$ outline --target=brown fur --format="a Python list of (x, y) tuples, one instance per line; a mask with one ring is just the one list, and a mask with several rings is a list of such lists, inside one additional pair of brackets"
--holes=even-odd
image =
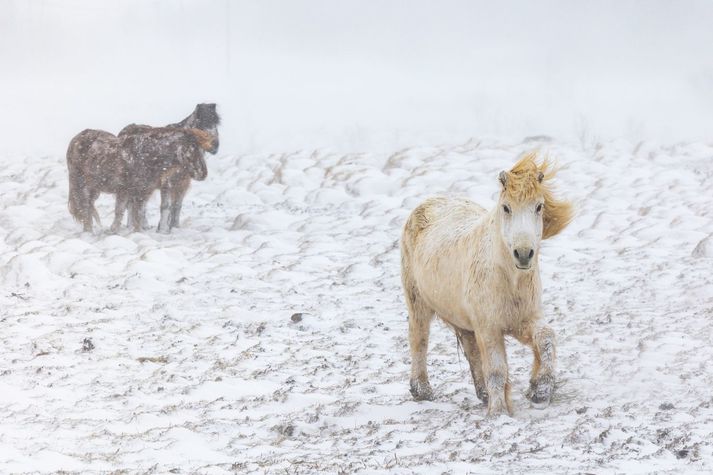
[(121, 138), (121, 152), (125, 160), (131, 163), (131, 171), (127, 187), (131, 197), (129, 209), (132, 214), (130, 221), (138, 231), (143, 219), (142, 212), (148, 199), (156, 189), (160, 189), (162, 194), (161, 207), (161, 219), (159, 223), (159, 231), (168, 232), (171, 227), (170, 206), (171, 198), (183, 197), (191, 179), (204, 180), (207, 175), (207, 169), (203, 153), (213, 150), (214, 140), (212, 136), (196, 129), (166, 128), (151, 128), (145, 131), (126, 135)]
[[(190, 130), (200, 147), (212, 154), (217, 152), (219, 145), (219, 137), (217, 127), (220, 123), (220, 118), (217, 113), (215, 104), (198, 104), (191, 115), (179, 122), (165, 126), (167, 128)], [(173, 174), (162, 182), (160, 190), (161, 194), (161, 209), (168, 207), (170, 216), (168, 226), (169, 230), (180, 225), (180, 214), (183, 200), (191, 184), (191, 177), (186, 171)], [(119, 137), (135, 134), (150, 132), (154, 127), (141, 124), (129, 124), (119, 132)], [(145, 213), (145, 209), (140, 209), (139, 214), (141, 226), (147, 227)], [(131, 226), (134, 213), (130, 211), (129, 216), (129, 222)]]
[[(130, 203), (143, 207), (154, 190), (173, 180), (185, 191), (191, 179), (203, 180), (208, 175), (203, 153), (213, 149), (215, 143), (204, 132), (196, 129), (152, 128), (148, 131), (117, 137), (105, 131), (87, 129), (75, 136), (68, 147), (67, 160), (69, 179), (69, 210), (73, 217), (82, 223), (84, 231), (92, 232), (93, 220), (99, 221), (94, 204), (100, 193), (116, 194), (115, 218), (111, 230), (118, 230), (125, 210)], [(139, 230), (141, 222), (140, 209), (131, 209), (134, 229)], [(182, 190), (172, 192), (177, 196)], [(166, 222), (161, 230), (166, 230)]]
[(200, 147), (207, 151), (213, 150), (216, 146), (216, 137), (208, 132), (198, 129), (194, 128), (185, 129), (192, 134)]
[(125, 189), (130, 166), (121, 156), (119, 139), (108, 132), (97, 130), (87, 129), (76, 135), (70, 142), (67, 152), (67, 162), (69, 178), (69, 194), (68, 205), (70, 213), (75, 219), (83, 224), (83, 231), (92, 232), (93, 221), (100, 222), (94, 204), (100, 193), (107, 193), (116, 194)]

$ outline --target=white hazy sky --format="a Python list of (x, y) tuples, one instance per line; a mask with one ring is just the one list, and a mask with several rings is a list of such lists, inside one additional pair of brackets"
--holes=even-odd
[(222, 153), (269, 152), (326, 147), (349, 151), (387, 150), (409, 145), (464, 141), (471, 137), (494, 136), (510, 140), (541, 133), (561, 137), (648, 139), (664, 142), (684, 140), (713, 140), (713, 1), (516, 1), (506, 2), (391, 0), (257, 0), (251, 1), (201, 0), (0, 0), (0, 152), (15, 154), (64, 154), (70, 138), (84, 128), (99, 128), (115, 132), (131, 121), (159, 125), (182, 119), (197, 102), (217, 102), (224, 119), (221, 135)]

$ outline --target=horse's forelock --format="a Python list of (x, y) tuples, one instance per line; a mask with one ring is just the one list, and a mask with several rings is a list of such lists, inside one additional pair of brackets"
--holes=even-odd
[(504, 182), (502, 193), (513, 203), (525, 203), (534, 199), (543, 194), (543, 190), (546, 186), (544, 179), (540, 179), (542, 175), (546, 176), (550, 166), (546, 159), (539, 167), (536, 160), (536, 152), (530, 152), (521, 158), (506, 175), (505, 179), (501, 178), (501, 182)]
[(536, 150), (524, 155), (507, 174), (507, 179), (502, 192), (506, 198), (515, 203), (525, 203), (541, 196), (544, 200), (543, 225), (543, 239), (547, 239), (561, 232), (571, 221), (573, 217), (573, 207), (569, 201), (556, 199), (551, 183), (557, 172), (547, 158), (538, 164)]

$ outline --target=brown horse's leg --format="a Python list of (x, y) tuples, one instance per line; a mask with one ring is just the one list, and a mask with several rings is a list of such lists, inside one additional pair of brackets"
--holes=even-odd
[[(140, 230), (146, 230), (150, 229), (146, 216), (146, 201), (142, 202), (139, 210), (140, 224)], [(129, 200), (129, 204), (127, 208), (127, 226), (131, 229), (139, 229), (139, 225), (134, 224), (133, 219), (134, 214), (132, 211), (134, 204), (134, 200)]]
[(412, 363), (411, 365), (410, 392), (415, 400), (433, 400), (433, 392), (428, 378), (427, 367), (427, 355), (430, 332), (430, 327), (434, 312), (426, 306), (414, 287), (411, 287), (406, 290), (406, 298), (409, 315), (408, 319), (409, 327), (409, 340)]
[(185, 176), (173, 183), (171, 189), (171, 201), (170, 226), (171, 228), (180, 226), (180, 215), (182, 207), (182, 203), (190, 185), (191, 179), (189, 176)]
[(140, 214), (140, 225), (143, 230), (147, 230), (150, 229), (150, 226), (147, 219), (146, 214), (146, 201), (143, 201), (139, 212)]
[(101, 226), (101, 221), (97, 209), (96, 211), (95, 203), (101, 193), (98, 191), (92, 191), (90, 195), (90, 201), (92, 217), (94, 221), (97, 225)]
[(96, 198), (95, 194), (90, 190), (86, 188), (81, 190), (81, 220), (83, 224), (83, 231), (92, 233), (93, 229), (92, 222), (93, 218), (94, 202)]
[(457, 338), (461, 346), (468, 361), (477, 396), (483, 403), (488, 404), (488, 394), (485, 385), (480, 352), (473, 332), (454, 327)]
[(170, 218), (170, 192), (169, 188), (167, 184), (162, 184), (160, 191), (160, 218), (158, 226), (158, 232), (167, 234), (170, 233), (170, 228), (169, 224)]
[(145, 207), (148, 197), (139, 195), (136, 195), (128, 199), (128, 211), (130, 214), (130, 228), (132, 228), (133, 232), (141, 232), (142, 230), (141, 217), (142, 219), (142, 211)]
[(123, 217), (125, 211), (129, 200), (127, 192), (121, 192), (116, 194), (115, 209), (115, 214), (113, 222), (110, 228), (111, 233), (115, 233), (119, 231)]
[(527, 396), (535, 405), (547, 405), (551, 400), (555, 387), (555, 376), (556, 355), (555, 336), (553, 331), (548, 326), (537, 326), (529, 335), (534, 356), (533, 368), (531, 375), (530, 386), (527, 392)]
[(512, 408), (510, 398), (510, 385), (508, 373), (507, 358), (505, 348), (504, 336), (499, 332), (494, 332), (482, 334), (477, 335), (477, 342), (480, 352), (482, 362), (485, 384), (488, 394), (488, 415), (494, 415), (505, 413), (512, 414)]

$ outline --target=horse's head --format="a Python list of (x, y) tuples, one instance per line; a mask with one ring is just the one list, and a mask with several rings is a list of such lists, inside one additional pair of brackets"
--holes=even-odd
[(514, 264), (518, 269), (526, 271), (532, 269), (537, 259), (541, 241), (557, 234), (569, 223), (572, 217), (572, 208), (570, 202), (555, 200), (547, 182), (554, 176), (547, 161), (539, 164), (535, 161), (536, 152), (525, 155), (509, 172), (503, 171), (498, 175), (502, 188), (499, 198), (497, 214), (500, 220), (501, 235)]
[(193, 120), (189, 127), (197, 128), (202, 130), (208, 132), (215, 137), (215, 150), (209, 152), (214, 154), (217, 152), (219, 145), (219, 138), (218, 127), (221, 121), (220, 116), (218, 115), (215, 103), (203, 103), (197, 104), (192, 116)]

